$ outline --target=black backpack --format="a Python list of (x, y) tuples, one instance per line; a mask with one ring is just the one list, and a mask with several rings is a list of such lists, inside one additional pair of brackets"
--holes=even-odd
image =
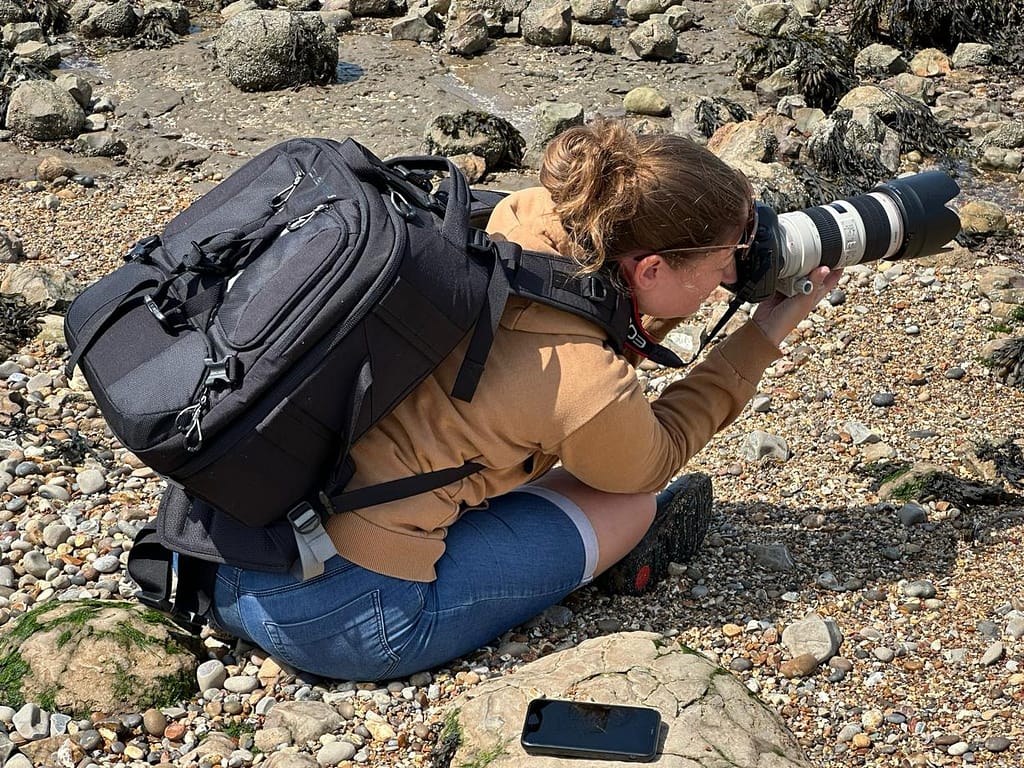
[[(155, 523), (143, 529), (133, 547), (129, 568), (149, 604), (199, 617), (207, 606), (169, 603), (172, 552), (178, 553), (179, 598), (190, 581), (205, 583), (217, 562), (312, 576), (335, 551), (321, 524), (325, 515), (369, 506), (439, 488), (481, 468), (475, 462), (345, 493), (353, 468), (347, 453), (354, 442), (424, 379), (468, 334), (472, 334), (452, 395), (469, 401), (482, 374), (495, 329), (510, 293), (588, 316), (605, 329), (615, 349), (643, 345), (642, 353), (668, 365), (681, 365), (676, 356), (642, 338), (631, 303), (601, 274), (580, 276), (572, 264), (491, 240), (472, 224), (474, 214), (487, 214), (501, 194), (471, 190), (462, 174), (444, 157), (415, 157), (382, 161), (353, 140), (293, 139), (262, 152), (172, 220), (160, 235), (143, 239), (126, 256), (127, 263), (87, 288), (71, 305), (65, 317), (69, 374), (79, 365), (114, 435), (169, 482)], [(438, 172), (447, 176), (439, 189), (431, 182)]]

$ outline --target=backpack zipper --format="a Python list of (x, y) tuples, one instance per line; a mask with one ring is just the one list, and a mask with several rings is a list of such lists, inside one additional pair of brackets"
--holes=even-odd
[(277, 193), (270, 201), (271, 206), (276, 209), (281, 208), (290, 198), (301, 182), (305, 177), (305, 172), (299, 167), (296, 171), (291, 185)]

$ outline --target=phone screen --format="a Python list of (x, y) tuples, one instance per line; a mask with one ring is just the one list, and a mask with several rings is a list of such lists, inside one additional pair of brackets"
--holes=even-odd
[(661, 723), (660, 713), (652, 708), (559, 700), (535, 699), (529, 704), (521, 741), (525, 750), (530, 753), (569, 756), (575, 755), (625, 760), (650, 760), (656, 755)]

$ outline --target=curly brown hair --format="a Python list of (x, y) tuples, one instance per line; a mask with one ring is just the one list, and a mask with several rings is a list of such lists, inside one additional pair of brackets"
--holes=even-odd
[[(587, 272), (599, 270), (606, 262), (637, 253), (647, 253), (674, 248), (695, 248), (718, 245), (751, 206), (751, 189), (745, 177), (696, 142), (678, 135), (637, 135), (624, 121), (600, 119), (589, 124), (568, 129), (547, 144), (539, 177), (555, 203), (555, 211), (569, 237), (571, 252), (567, 253)], [(687, 259), (686, 254), (664, 254), (673, 267)]]

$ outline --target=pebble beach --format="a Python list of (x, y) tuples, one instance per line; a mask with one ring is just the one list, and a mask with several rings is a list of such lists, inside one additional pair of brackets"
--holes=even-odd
[[(655, 631), (718, 662), (782, 718), (816, 768), (974, 766), (1016, 768), (1024, 763), (1024, 381), (1006, 385), (985, 362), (985, 346), (1002, 337), (1024, 335), (1024, 310), (1002, 317), (984, 290), (986, 271), (1002, 266), (1024, 273), (1024, 211), (1018, 182), (972, 174), (962, 199), (993, 198), (1006, 210), (1008, 234), (920, 259), (849, 267), (838, 289), (791, 336), (746, 411), (689, 463), (714, 478), (715, 512), (705, 545), (690, 562), (675, 564), (667, 581), (644, 597), (609, 597), (591, 586), (448, 667), (385, 683), (320, 679), (302, 674), (229, 637), (203, 634), (204, 655), (191, 694), (161, 709), (76, 717), (48, 710), (44, 702), (0, 703), (0, 768), (30, 768), (50, 738), (74, 735), (61, 766), (221, 765), (227, 768), (356, 765), (410, 768), (439, 763), (441, 734), (452, 700), (486, 680), (509, 674), (531, 661), (601, 635), (634, 630)], [(112, 437), (80, 375), (68, 380), (60, 315), (46, 315), (40, 335), (0, 360), (0, 633), (32, 608), (54, 601), (136, 599), (124, 567), (133, 536), (155, 512), (164, 482)], [(132, 244), (153, 233), (223, 177), (208, 170), (143, 171), (125, 166), (111, 175), (82, 176), (52, 184), (14, 179), (0, 184), (0, 230), (20, 239), (28, 261), (56, 268), (84, 285), (117, 267)], [(782, 635), (809, 616), (836, 622), (844, 639), (825, 665), (790, 653)], [(366, 87), (364, 107), (344, 116), (361, 130), (378, 118), (379, 88)], [(645, 366), (637, 372), (653, 398), (679, 373)], [(893, 488), (892, 478), (909, 467), (930, 468), (940, 480)], [(419, 133), (422, 121), (413, 108), (389, 139)], [(414, 103), (422, 86), (404, 82), (387, 99)], [(150, 64), (184, 92), (188, 74)], [(1019, 89), (1019, 82), (979, 83), (980, 94)], [(590, 59), (561, 82), (593, 79)], [(695, 327), (711, 321), (724, 306), (716, 303), (692, 321)], [(267, 137), (261, 124), (251, 128), (252, 144)], [(190, 137), (171, 117), (169, 134)]]
[[(194, 697), (168, 709), (80, 720), (52, 713), (45, 734), (78, 733), (79, 765), (183, 763), (200, 760), (193, 747), (220, 743), (225, 766), (257, 764), (282, 747), (263, 724), (271, 705), (326, 704), (343, 717), (342, 726), (299, 747), (320, 765), (429, 766), (449, 700), (483, 680), (506, 673), (540, 656), (602, 634), (637, 629), (658, 631), (714, 659), (781, 715), (815, 766), (1018, 766), (1024, 758), (1024, 597), (1020, 584), (1024, 508), (1009, 495), (999, 503), (879, 497), (885, 467), (927, 462), (964, 481), (995, 483), (1011, 492), (1006, 463), (987, 458), (983, 447), (1015, 440), (1002, 452), (1020, 463), (1022, 390), (994, 380), (979, 353), (1002, 330), (977, 286), (977, 270), (996, 264), (1019, 266), (1019, 257), (998, 244), (914, 261), (857, 265), (790, 339), (750, 407), (689, 465), (715, 478), (715, 516), (704, 548), (653, 593), (640, 598), (608, 597), (590, 587), (451, 666), (385, 685), (311, 679), (227, 638), (209, 636)], [(155, 509), (163, 482), (114, 441), (81, 381), (63, 376), (66, 349), (53, 316), (39, 336), (0, 364), (4, 390), (0, 474), (0, 625), (46, 600), (133, 599), (134, 590), (123, 565), (134, 533)], [(115, 267), (127, 247), (184, 208), (197, 193), (187, 174), (128, 175), (117, 180), (41, 193), (11, 182), (0, 196), (0, 228), (19, 236), (29, 256), (89, 280)], [(788, 657), (780, 641), (785, 628), (810, 613), (836, 621), (845, 638), (837, 656), (819, 669)], [(0, 704), (0, 717), (14, 746), (39, 738), (24, 711)], [(750, 445), (759, 433), (784, 440), (788, 458), (752, 458)], [(653, 395), (676, 373), (660, 370), (639, 371)], [(26, 766), (25, 754), (14, 754), (5, 766)]]

